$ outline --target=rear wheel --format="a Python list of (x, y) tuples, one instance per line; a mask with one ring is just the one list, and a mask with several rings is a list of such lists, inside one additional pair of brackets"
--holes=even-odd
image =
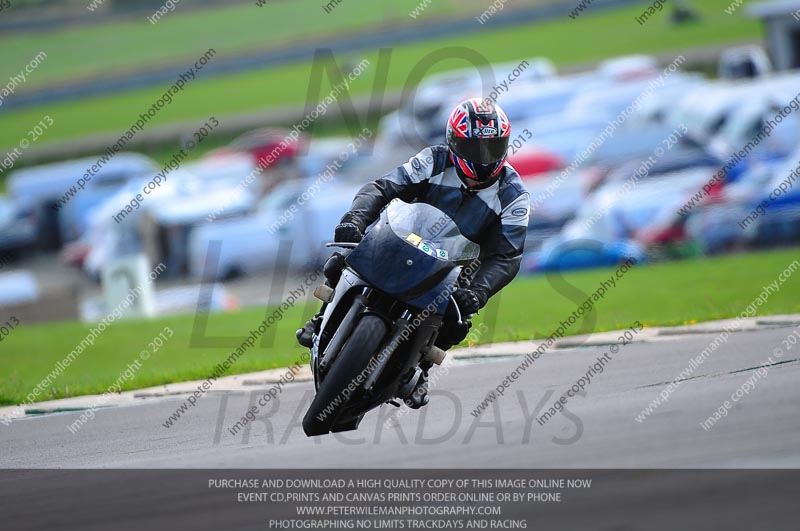
[[(361, 387), (358, 378), (367, 367), (372, 357), (376, 354), (387, 332), (387, 327), (383, 319), (375, 315), (365, 314), (361, 318), (320, 385), (317, 393), (303, 420), (303, 428), (307, 436), (328, 434), (346, 407), (354, 389)], [(367, 376), (365, 371), (361, 382)]]

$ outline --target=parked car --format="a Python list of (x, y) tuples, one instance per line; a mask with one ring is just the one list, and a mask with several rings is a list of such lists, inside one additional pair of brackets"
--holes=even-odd
[[(189, 240), (188, 261), (190, 275), (195, 278), (227, 279), (268, 270), (278, 265), (288, 264), (292, 269), (303, 269), (319, 263), (331, 252), (323, 246), (332, 236), (334, 227), (349, 208), (359, 185), (346, 186), (343, 182), (333, 189), (326, 189), (325, 193), (313, 195), (302, 202), (298, 201), (311, 184), (307, 181), (291, 181), (276, 187), (270, 195), (263, 199), (256, 212), (250, 216), (199, 226), (192, 231)], [(211, 269), (207, 270), (206, 263), (211, 263)]]
[(656, 77), (659, 73), (659, 65), (658, 61), (655, 57), (642, 54), (634, 54), (636, 55), (621, 56), (605, 60), (599, 63), (595, 71), (596, 75), (601, 78), (606, 80), (615, 82), (637, 80)]
[[(288, 136), (292, 131), (273, 128), (264, 128), (247, 132), (235, 139), (229, 144), (210, 153), (209, 156), (222, 155), (233, 153), (243, 153), (251, 156), (254, 164), (273, 169), (294, 161), (298, 154), (304, 152), (307, 142), (307, 136), (300, 134), (295, 140)], [(285, 147), (281, 147), (283, 141)]]
[(524, 148), (509, 155), (508, 161), (520, 175), (524, 180), (532, 178), (543, 174), (561, 169), (565, 166), (565, 160), (556, 153), (543, 149), (534, 147), (532, 148)]
[(561, 114), (542, 118), (532, 121), (519, 121), (512, 129), (512, 141), (521, 133), (527, 137), (526, 128), (532, 138), (527, 143), (533, 147), (553, 152), (563, 159), (570, 162), (576, 159), (579, 153), (583, 152), (590, 145), (595, 142), (608, 123), (601, 118), (591, 115), (582, 117), (568, 116)]
[[(757, 219), (752, 233), (751, 242), (758, 247), (795, 244), (800, 243), (800, 178), (797, 178), (800, 158), (800, 149), (797, 149), (791, 156), (787, 157), (783, 163), (776, 167), (771, 179), (763, 189), (761, 195), (756, 199), (755, 204), (767, 203), (766, 213)], [(772, 192), (782, 186), (779, 193)]]
[(0, 257), (6, 258), (11, 255), (18, 254), (33, 247), (36, 244), (37, 232), (36, 220), (32, 214), (25, 215), (20, 213), (18, 207), (10, 200), (6, 197), (0, 195)]
[(748, 88), (744, 83), (732, 83), (728, 81), (715, 81), (690, 90), (681, 98), (676, 101), (666, 119), (667, 123), (673, 126), (682, 124), (688, 128), (688, 135), (699, 144), (706, 144), (725, 124), (731, 113), (740, 105)]
[(471, 67), (435, 74), (424, 78), (413, 91), (405, 92), (399, 111), (399, 119), (404, 138), (415, 147), (420, 148), (425, 144), (441, 142), (447, 117), (454, 106), (464, 99), (481, 95), (487, 98), (496, 84), (508, 79), (508, 75), (518, 67), (519, 74), (508, 89), (514, 94), (526, 93), (537, 85), (556, 79), (556, 70), (551, 61), (545, 58), (532, 58), (524, 68), (519, 68), (521, 62), (511, 62), (493, 65), (482, 69)]
[[(791, 95), (786, 95), (782, 98), (780, 92), (776, 91), (766, 95), (758, 96), (754, 95), (741, 103), (731, 114), (719, 131), (708, 142), (709, 149), (722, 159), (727, 158), (746, 147), (766, 128), (768, 121), (772, 121), (778, 110), (796, 95), (796, 91)], [(794, 113), (785, 117), (778, 126), (773, 128), (768, 136), (761, 135), (756, 147), (751, 150), (749, 157), (756, 151), (771, 156), (787, 156), (800, 142), (800, 116)]]
[[(605, 265), (621, 256), (629, 256), (641, 261), (643, 252), (649, 247), (682, 242), (685, 238), (683, 220), (679, 212), (687, 200), (707, 182), (717, 167), (697, 167), (675, 172), (649, 177), (626, 189), (623, 182), (613, 180), (605, 183), (592, 193), (581, 205), (574, 218), (567, 222), (559, 234), (544, 243), (541, 252), (532, 259), (539, 268), (553, 260), (561, 267), (571, 263), (558, 257), (561, 249), (571, 249), (567, 242), (600, 242), (600, 252), (592, 251), (596, 257), (592, 260), (585, 253), (579, 263), (588, 268), (590, 263)], [(547, 258), (555, 251), (554, 258)]]
[[(514, 91), (500, 96), (498, 102), (503, 108), (513, 126), (520, 122), (539, 120), (557, 115), (565, 111), (571, 102), (588, 85), (583, 85), (576, 77), (559, 78), (533, 85), (515, 87)], [(589, 84), (588, 78), (585, 83)]]
[(623, 239), (614, 240), (592, 239), (566, 239), (557, 236), (547, 241), (539, 251), (525, 253), (522, 261), (521, 270), (530, 273), (538, 273), (552, 271), (561, 271), (614, 266), (632, 260), (637, 264), (642, 264), (648, 261), (648, 256), (644, 248), (635, 242)]
[(625, 121), (635, 125), (662, 121), (667, 109), (678, 99), (689, 91), (706, 84), (705, 78), (698, 74), (677, 71), (655, 84), (652, 79), (636, 79), (608, 85), (599, 90), (583, 92), (572, 101), (566, 113), (581, 116), (593, 114), (604, 118), (608, 121), (619, 120), (621, 116), (626, 116)]
[(782, 160), (762, 160), (756, 165), (744, 171), (741, 177), (725, 185), (714, 199), (692, 210), (687, 217), (685, 226), (687, 237), (696, 244), (703, 254), (717, 254), (750, 246), (754, 225), (746, 230), (740, 224), (755, 208), (761, 201), (763, 192), (779, 167), (783, 166)]
[(86, 184), (83, 190), (79, 189), (60, 209), (56, 208), (58, 202), (84, 175), (86, 171), (98, 162), (98, 157), (94, 157), (55, 163), (21, 169), (13, 172), (8, 179), (9, 195), (22, 217), (33, 216), (37, 224), (37, 241), (46, 249), (57, 249), (65, 242), (78, 238), (85, 229), (85, 216), (87, 211), (115, 193), (129, 181), (158, 170), (153, 160), (143, 155), (132, 153), (118, 153), (107, 161)]
[(613, 182), (622, 183), (630, 179), (634, 179), (638, 182), (656, 177), (698, 167), (717, 167), (722, 165), (722, 161), (702, 147), (690, 142), (684, 143), (679, 141), (675, 144), (670, 146), (669, 150), (664, 150), (660, 157), (656, 157), (652, 152), (644, 159), (633, 159), (608, 172), (605, 178), (605, 182)]
[(560, 226), (573, 217), (583, 203), (585, 194), (584, 183), (576, 175), (566, 174), (562, 178), (562, 171), (556, 170), (534, 178), (525, 179), (524, 184), (531, 197), (531, 227), (540, 224), (551, 226), (555, 225)]
[(149, 176), (131, 183), (90, 212), (90, 230), (80, 244), (86, 246), (83, 268), (91, 278), (98, 278), (103, 266), (115, 257), (125, 253), (145, 251), (154, 263), (161, 262), (168, 266), (164, 275), (178, 276), (186, 274), (188, 267), (186, 253), (189, 235), (195, 226), (206, 223), (221, 223), (227, 219), (253, 212), (258, 202), (258, 180), (254, 179), (249, 185), (243, 184), (255, 167), (251, 159), (235, 156), (222, 160), (216, 157), (189, 164), (170, 173), (169, 179), (145, 198), (139, 208), (124, 217), (119, 224), (112, 217), (121, 211), (149, 180)]
[(769, 57), (765, 51), (761, 46), (750, 45), (725, 49), (720, 55), (718, 66), (718, 78), (729, 79), (751, 78), (764, 76), (772, 72), (773, 68)]

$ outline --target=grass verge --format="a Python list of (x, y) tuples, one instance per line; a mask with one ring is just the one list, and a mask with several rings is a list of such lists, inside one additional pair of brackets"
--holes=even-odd
[[(641, 5), (586, 14), (575, 20), (566, 18), (502, 29), (469, 33), (457, 38), (437, 39), (395, 47), (392, 51), (388, 74), (387, 90), (403, 89), (413, 68), (427, 55), (451, 47), (463, 47), (478, 51), (491, 62), (513, 61), (538, 56), (548, 57), (559, 65), (591, 62), (618, 55), (637, 53), (656, 53), (758, 38), (761, 34), (758, 22), (744, 16), (727, 16), (722, 13), (729, 0), (709, 0), (695, 6), (703, 18), (700, 22), (679, 26), (668, 24), (668, 9), (641, 26), (633, 20), (641, 11)], [(202, 121), (213, 115), (223, 121), (225, 114), (240, 113), (283, 105), (299, 105), (304, 102), (309, 84), (311, 63), (302, 63), (278, 68), (257, 70), (229, 76), (203, 79), (202, 73), (146, 126), (194, 119)], [(165, 92), (166, 86), (115, 94), (103, 97), (45, 105), (4, 113), (0, 119), (0, 146), (16, 145), (26, 132), (47, 113), (55, 122), (40, 142), (51, 142), (101, 132), (123, 132)], [(377, 51), (362, 54), (372, 65), (349, 87), (352, 95), (368, 94), (372, 88), (378, 66)], [(470, 66), (466, 60), (452, 58), (436, 63), (429, 73)], [(214, 44), (213, 39), (206, 39), (203, 51)], [(326, 83), (320, 92), (324, 96), (331, 89)], [(340, 63), (354, 57), (336, 57)]]
[[(190, 62), (211, 47), (217, 48), (222, 56), (233, 56), (241, 52), (285, 46), (293, 42), (327, 38), (332, 39), (383, 24), (412, 24), (405, 6), (394, 3), (388, 4), (366, 0), (346, 0), (333, 13), (326, 13), (320, 0), (270, 1), (260, 8), (253, 2), (192, 10), (184, 1), (154, 24), (147, 20), (156, 9), (128, 19), (105, 23), (70, 26), (40, 32), (8, 33), (0, 36), (0, 80), (16, 74), (31, 58), (44, 49), (47, 58), (30, 78), (30, 86), (40, 86), (120, 71), (125, 72), (183, 60)], [(454, 4), (463, 0), (447, 0), (430, 3), (429, 15), (454, 13)], [(87, 19), (94, 14), (85, 12)]]

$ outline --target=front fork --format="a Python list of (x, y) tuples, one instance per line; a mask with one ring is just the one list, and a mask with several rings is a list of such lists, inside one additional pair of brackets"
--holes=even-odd
[(319, 360), (318, 365), (320, 374), (325, 374), (338, 355), (344, 343), (351, 334), (361, 313), (366, 309), (366, 302), (370, 289), (365, 287), (360, 294), (356, 295), (348, 311), (325, 349), (324, 354)]

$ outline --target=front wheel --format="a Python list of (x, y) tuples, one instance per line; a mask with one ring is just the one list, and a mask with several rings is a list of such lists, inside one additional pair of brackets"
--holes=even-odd
[(303, 420), (303, 429), (307, 436), (321, 435), (329, 433), (346, 406), (353, 392), (367, 376), (366, 369), (370, 361), (377, 352), (387, 332), (387, 326), (383, 319), (375, 315), (365, 314), (361, 318), (320, 385), (316, 395)]

